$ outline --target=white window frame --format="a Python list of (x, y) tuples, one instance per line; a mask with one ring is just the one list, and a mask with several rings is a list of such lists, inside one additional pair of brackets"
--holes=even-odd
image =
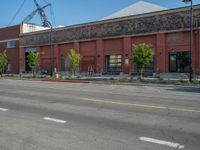
[(7, 41), (7, 48), (15, 48), (15, 40), (9, 40), (11, 41)]

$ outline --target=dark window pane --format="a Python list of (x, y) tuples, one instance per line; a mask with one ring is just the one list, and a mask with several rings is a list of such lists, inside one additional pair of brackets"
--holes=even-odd
[(177, 71), (176, 64), (177, 59), (176, 58), (176, 54), (170, 54), (169, 61), (170, 66), (169, 67), (169, 71), (172, 72), (176, 72)]
[(190, 53), (188, 52), (181, 52), (183, 53), (178, 53), (177, 56), (177, 64), (178, 72), (185, 72), (185, 73), (190, 71)]
[(169, 71), (171, 72), (184, 73), (188, 73), (190, 70), (190, 52), (175, 52), (177, 53), (169, 54)]

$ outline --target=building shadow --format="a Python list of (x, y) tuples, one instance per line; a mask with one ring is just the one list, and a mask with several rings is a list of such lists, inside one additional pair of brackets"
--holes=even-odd
[(173, 91), (182, 92), (198, 93), (200, 93), (200, 87), (175, 87), (167, 90)]

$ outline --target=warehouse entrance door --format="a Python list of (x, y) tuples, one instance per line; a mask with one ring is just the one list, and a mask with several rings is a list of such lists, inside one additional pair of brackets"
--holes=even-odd
[(29, 73), (30, 72), (32, 71), (28, 64), (28, 56), (30, 52), (36, 52), (36, 48), (26, 48), (25, 51), (25, 71)]

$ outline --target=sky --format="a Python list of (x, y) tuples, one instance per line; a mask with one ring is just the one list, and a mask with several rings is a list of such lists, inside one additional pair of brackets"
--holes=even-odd
[[(40, 5), (43, 6), (47, 3), (44, 1), (49, 1), (52, 5), (52, 10), (50, 7), (45, 9), (45, 12), (48, 18), (53, 24), (55, 26), (64, 25), (64, 26), (83, 23), (95, 21), (99, 20), (107, 16), (128, 6), (140, 0), (37, 0)], [(5, 27), (9, 25), (13, 25), (20, 24), (22, 20), (34, 10), (36, 9), (33, 0), (26, 0), (23, 6), (18, 14), (15, 19), (12, 19), (15, 14), (24, 0), (1, 0), (0, 8), (1, 12), (0, 19), (0, 28)], [(189, 5), (184, 3), (183, 4), (182, 0), (142, 0), (144, 1), (152, 3), (163, 6), (169, 8), (173, 8), (187, 6)], [(37, 14), (29, 23), (41, 24), (40, 18)], [(193, 4), (200, 4), (200, 0), (193, 0)]]

